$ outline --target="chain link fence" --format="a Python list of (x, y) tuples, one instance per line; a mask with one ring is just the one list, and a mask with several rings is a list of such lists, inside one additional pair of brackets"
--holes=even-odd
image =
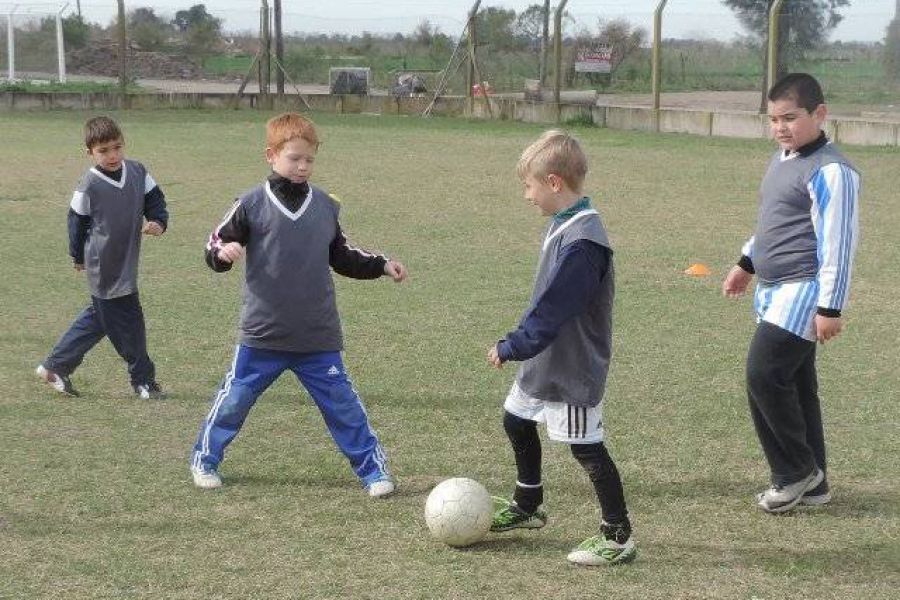
[(26, 79), (50, 73), (58, 77), (58, 46), (56, 13), (42, 10), (28, 10), (24, 8), (19, 11), (0, 15), (0, 54), (6, 78), (22, 78)]
[[(385, 0), (380, 13), (368, 17), (363, 2), (334, 3), (334, 10), (283, 3), (283, 59), (271, 61), (271, 82), (283, 71), (287, 92), (325, 93), (336, 68), (369, 68), (368, 94), (433, 94), (442, 80), (444, 94), (465, 95), (470, 85), (477, 85), (476, 93), (513, 95), (547, 99), (555, 76), (552, 14), (546, 58), (542, 60), (543, 2), (515, 7), (482, 5), (474, 25), (476, 75), (469, 73), (467, 10), (442, 7), (437, 15), (415, 2)], [(259, 88), (260, 8), (253, 2), (221, 2), (193, 5), (160, 0), (150, 7), (127, 1), (127, 78), (148, 89), (235, 92), (243, 82), (250, 93)], [(833, 13), (810, 10), (825, 3), (786, 0), (785, 34), (782, 43), (783, 69), (810, 72), (821, 80), (833, 110), (847, 114), (895, 116), (900, 114), (900, 4), (897, 0), (853, 0)], [(670, 1), (662, 16), (661, 105), (755, 111), (761, 108), (765, 71), (765, 28), (752, 18), (740, 18), (741, 0)], [(571, 0), (562, 18), (563, 36), (560, 77), (564, 101), (649, 104), (652, 78), (651, 62), (655, 0)], [(114, 82), (120, 73), (115, 3), (81, 2), (81, 18), (71, 5), (61, 13), (69, 81)], [(14, 79), (57, 79), (56, 5), (0, 4), (0, 64), (9, 79), (8, 32), (14, 30)]]

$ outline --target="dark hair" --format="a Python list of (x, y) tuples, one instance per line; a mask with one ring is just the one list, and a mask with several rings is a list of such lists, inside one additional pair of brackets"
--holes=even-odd
[(794, 99), (796, 104), (811, 113), (820, 105), (825, 103), (824, 95), (818, 81), (811, 75), (804, 73), (790, 73), (779, 80), (773, 85), (768, 94), (768, 101), (774, 101), (786, 99)]
[(124, 138), (121, 130), (114, 120), (105, 116), (90, 118), (84, 125), (85, 144), (89, 151), (96, 145), (117, 140), (123, 140)]

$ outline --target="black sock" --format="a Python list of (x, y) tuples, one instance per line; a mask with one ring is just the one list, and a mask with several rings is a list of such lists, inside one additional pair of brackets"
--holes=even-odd
[(616, 543), (623, 544), (631, 537), (631, 527), (630, 523), (627, 519), (622, 523), (601, 523), (600, 528), (601, 533), (605, 539), (615, 541)]
[(595, 444), (571, 444), (571, 451), (588, 475), (594, 487), (601, 509), (602, 520), (608, 524), (619, 525), (626, 524), (630, 533), (630, 525), (628, 525), (628, 513), (625, 501), (623, 488), (618, 471), (604, 444), (600, 442)]
[(503, 423), (514, 453), (517, 470), (517, 485), (514, 493), (513, 499), (520, 508), (526, 512), (534, 512), (543, 500), (543, 491), (541, 485), (541, 445), (535, 422), (518, 417), (505, 411)]
[(534, 513), (543, 501), (543, 488), (540, 484), (536, 487), (523, 487), (518, 481), (513, 496), (513, 500), (518, 507), (524, 512), (529, 514)]

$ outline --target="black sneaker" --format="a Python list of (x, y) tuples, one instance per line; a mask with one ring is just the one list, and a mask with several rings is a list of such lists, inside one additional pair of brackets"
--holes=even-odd
[(38, 377), (56, 391), (62, 394), (72, 397), (79, 397), (80, 393), (75, 389), (69, 377), (61, 375), (47, 369), (41, 364), (36, 368), (35, 373)]
[(141, 399), (150, 400), (161, 400), (166, 398), (166, 395), (157, 382), (153, 381), (146, 384), (139, 384), (133, 385), (134, 394)]

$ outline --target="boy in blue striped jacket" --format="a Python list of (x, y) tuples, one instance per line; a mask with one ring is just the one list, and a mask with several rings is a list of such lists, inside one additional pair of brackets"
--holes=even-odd
[(826, 472), (826, 454), (815, 364), (816, 342), (824, 343), (838, 335), (842, 328), (842, 310), (846, 307), (858, 234), (858, 205), (860, 174), (844, 155), (835, 148), (821, 129), (827, 113), (820, 84), (810, 75), (795, 72), (778, 81), (767, 94), (771, 131), (781, 148), (773, 157), (760, 187), (760, 202), (756, 232), (743, 247), (741, 258), (723, 282), (723, 295), (733, 298), (744, 294), (754, 274), (758, 279), (754, 302), (758, 325), (749, 348), (746, 371), (749, 404), (754, 426), (770, 468), (772, 487), (756, 495), (758, 507), (769, 513), (787, 512), (799, 504), (824, 505), (832, 499)]

